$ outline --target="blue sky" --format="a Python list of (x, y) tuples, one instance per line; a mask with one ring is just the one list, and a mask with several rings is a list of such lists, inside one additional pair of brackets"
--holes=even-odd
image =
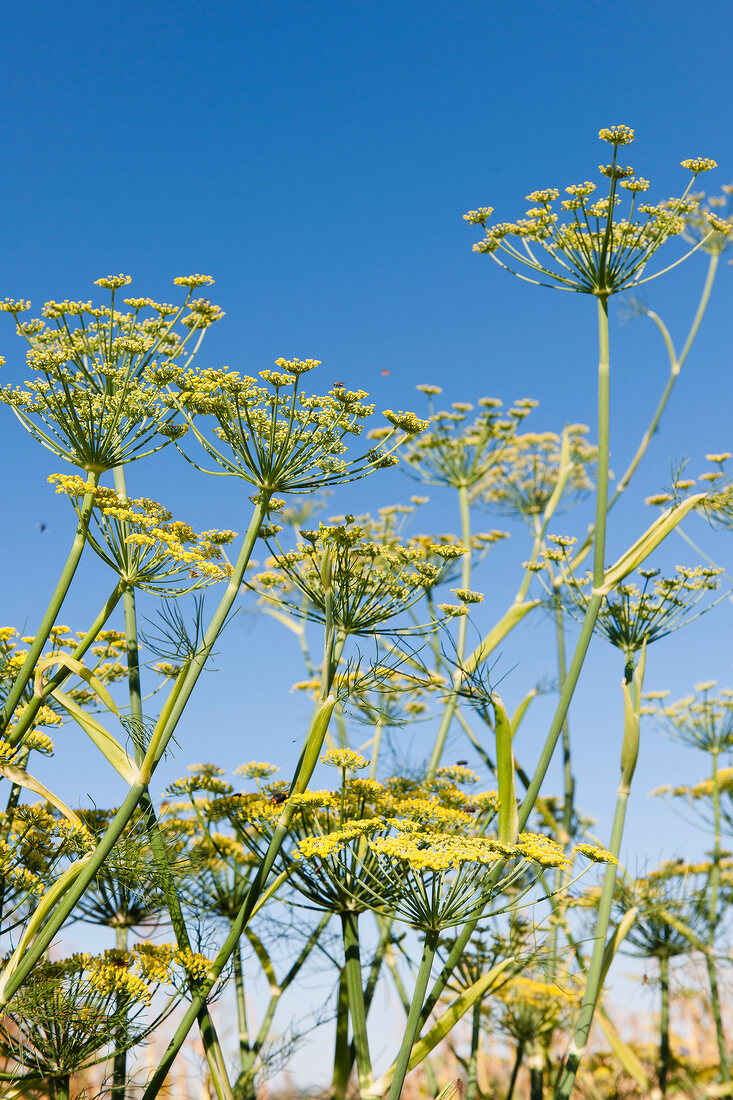
[[(706, 179), (712, 191), (733, 178), (730, 131), (721, 121), (730, 100), (730, 13), (722, 6), (703, 20), (682, 3), (578, 2), (551, 5), (465, 2), (219, 2), (215, 3), (15, 4), (4, 13), (1, 76), (5, 137), (2, 297), (87, 298), (98, 276), (123, 270), (134, 276), (133, 292), (170, 299), (172, 276), (197, 270), (216, 276), (212, 295), (228, 315), (209, 335), (199, 362), (254, 373), (281, 356), (323, 359), (318, 388), (340, 381), (369, 390), (379, 408), (422, 408), (414, 384), (441, 383), (447, 400), (531, 396), (542, 402), (531, 423), (541, 430), (595, 418), (595, 305), (590, 299), (525, 286), (470, 250), (476, 235), (460, 218), (466, 209), (491, 203), (502, 221), (522, 214), (529, 190), (591, 178), (604, 154), (598, 127), (625, 122), (637, 130), (629, 158), (660, 199), (683, 189), (689, 177), (678, 164), (686, 156), (712, 156), (722, 167)], [(208, 678), (179, 733), (178, 758), (162, 773), (172, 779), (188, 761), (215, 757), (227, 766), (268, 753), (289, 766), (307, 714), (287, 691), (301, 673), (294, 644), (275, 626), (241, 615), (222, 642), (221, 676)], [(668, 481), (670, 462), (689, 458), (695, 473), (705, 452), (733, 449), (730, 426), (730, 271), (723, 267), (701, 335), (629, 501), (614, 514), (609, 555), (614, 557), (649, 518), (639, 501)], [(4, 414), (6, 460), (2, 472), (8, 531), (0, 549), (11, 590), (5, 596), (6, 619), (32, 631), (55, 580), (54, 565), (70, 537), (71, 517), (44, 482), (58, 466)], [(581, 805), (606, 825), (615, 794), (622, 662), (598, 641), (571, 721), (578, 732)], [(612, 312), (613, 412), (612, 465), (619, 471), (629, 459), (667, 377), (664, 351), (649, 322), (622, 323), (616, 307)], [(246, 495), (238, 485), (205, 482), (172, 455), (130, 470), (131, 491), (159, 497), (197, 525), (242, 528)], [(655, 647), (646, 683), (685, 692), (700, 678), (731, 684), (730, 607), (724, 605), (684, 633)], [(678, 781), (703, 766), (648, 732), (630, 824), (628, 860), (653, 860), (688, 841), (667, 810), (647, 805), (645, 790), (663, 781)], [(498, 671), (510, 701), (553, 672), (550, 623), (537, 621), (506, 646)], [(706, 260), (700, 256), (644, 292), (682, 339), (704, 277)], [(513, 594), (525, 548), (520, 528), (483, 569), (487, 624)], [(415, 485), (391, 473), (333, 505), (354, 510), (409, 498)], [(104, 578), (92, 562), (64, 617), (77, 630), (97, 608)], [(67, 796), (86, 794), (77, 769), (81, 744), (71, 732), (57, 737), (60, 781)], [(5, 383), (23, 379), (23, 353), (8, 317), (0, 331)], [(552, 706), (547, 699), (517, 753), (530, 767)], [(730, 564), (729, 540), (698, 525), (690, 530), (722, 564)], [(454, 521), (451, 503), (437, 494), (421, 526), (441, 530)], [(667, 553), (670, 562), (691, 560), (678, 544)]]

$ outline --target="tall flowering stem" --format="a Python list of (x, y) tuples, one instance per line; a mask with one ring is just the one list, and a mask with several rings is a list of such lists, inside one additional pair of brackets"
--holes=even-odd
[(641, 698), (646, 660), (646, 641), (642, 647), (640, 660), (636, 670), (632, 658), (627, 656), (623, 686), (625, 719), (621, 758), (621, 781), (619, 785), (609, 848), (614, 860), (606, 867), (595, 929), (593, 951), (587, 975), (582, 1005), (555, 1096), (556, 1100), (568, 1100), (572, 1091), (579, 1066), (585, 1052), (589, 1033), (604, 978), (604, 957), (606, 953), (606, 943), (616, 883), (617, 863), (620, 852), (630, 789), (638, 757)]

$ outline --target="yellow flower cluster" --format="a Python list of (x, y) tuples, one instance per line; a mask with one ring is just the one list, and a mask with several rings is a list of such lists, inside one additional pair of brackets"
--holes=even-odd
[[(568, 186), (565, 192), (571, 197), (561, 201), (561, 209), (574, 215), (570, 222), (561, 222), (552, 206), (560, 196), (557, 188), (532, 191), (526, 198), (532, 205), (523, 219), (487, 226), (488, 207), (463, 216), (471, 224), (481, 224), (485, 230), (485, 238), (473, 246), (475, 251), (490, 254), (495, 261), (513, 273), (538, 284), (603, 297), (628, 289), (640, 282), (648, 260), (666, 240), (684, 232), (684, 216), (697, 208), (697, 200), (687, 198), (691, 183), (680, 198), (654, 205), (636, 202), (637, 197), (649, 188), (649, 180), (634, 176), (633, 168), (617, 164), (618, 149), (633, 141), (634, 133), (630, 127), (619, 125), (599, 130), (599, 138), (613, 146), (612, 164), (599, 166), (601, 174), (610, 180), (608, 195), (592, 203), (588, 201), (596, 187), (589, 181)], [(716, 166), (714, 162), (704, 157), (682, 162), (695, 176)], [(619, 187), (631, 196), (627, 217), (618, 218), (614, 210), (620, 204)], [(708, 236), (718, 230), (714, 216), (708, 216)], [(541, 260), (533, 244), (544, 250), (545, 258)]]
[(336, 750), (330, 750), (320, 756), (322, 763), (346, 770), (354, 771), (361, 770), (369, 766), (369, 761), (353, 750), (349, 749), (340, 749)]
[[(99, 486), (94, 491), (94, 517), (98, 534), (90, 533), (89, 540), (99, 556), (118, 572), (123, 581), (147, 591), (164, 594), (174, 588), (180, 591), (180, 583), (185, 576), (195, 582), (182, 590), (189, 590), (214, 583), (231, 576), (231, 567), (222, 560), (222, 547), (237, 537), (234, 531), (207, 531), (197, 534), (188, 524), (173, 519), (172, 514), (160, 504), (146, 498), (125, 500), (113, 489)], [(78, 476), (54, 474), (48, 480), (57, 487), (55, 492), (69, 495), (77, 510), (86, 490), (84, 480)]]

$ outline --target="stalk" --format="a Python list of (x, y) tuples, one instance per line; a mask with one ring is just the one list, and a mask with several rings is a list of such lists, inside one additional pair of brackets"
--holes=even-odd
[(352, 1061), (348, 1038), (348, 1022), (349, 1018), (348, 1003), (348, 993), (345, 972), (345, 967), (341, 972), (338, 989), (336, 1024), (336, 1032), (334, 1054), (334, 1066), (330, 1094), (332, 1100), (345, 1100), (348, 1083), (351, 1071)]
[(667, 1078), (670, 1067), (670, 1056), (669, 1011), (670, 1005), (669, 982), (669, 958), (665, 953), (659, 956), (660, 976), (660, 1040), (658, 1078), (659, 1089), (662, 1096), (666, 1095)]
[(714, 751), (712, 757), (714, 837), (713, 864), (709, 881), (708, 930), (708, 945), (710, 949), (705, 955), (711, 996), (711, 1004), (715, 1026), (719, 1058), (719, 1076), (722, 1083), (730, 1080), (730, 1071), (727, 1053), (726, 1039), (722, 1017), (714, 951), (715, 937), (719, 920), (718, 909), (718, 898), (720, 883), (720, 866), (722, 857), (720, 803), (720, 785), (718, 763), (718, 752)]
[(344, 969), (359, 1083), (362, 1092), (373, 1078), (367, 1031), (358, 931), (358, 914), (348, 910), (341, 914), (345, 962)]
[[(604, 956), (616, 881), (617, 865), (609, 862), (605, 872), (594, 936), (594, 946), (587, 975), (583, 1001), (565, 1063), (560, 1076), (554, 1100), (569, 1100), (580, 1063), (585, 1053), (589, 1034), (604, 978)], [(619, 858), (630, 788), (636, 764), (639, 736), (638, 720), (646, 650), (642, 650), (639, 670), (635, 675), (632, 657), (627, 655), (624, 685), (625, 709), (625, 725), (621, 756), (621, 780), (618, 791), (609, 849), (612, 855)], [(629, 713), (629, 704), (636, 712)]]
[(538, 1043), (535, 1041), (532, 1045), (530, 1053), (527, 1062), (530, 1073), (530, 1100), (543, 1100), (543, 1095), (544, 1091), (543, 1084), (543, 1055)]
[(246, 1074), (250, 1064), (250, 1049), (243, 969), (242, 965), (241, 944), (238, 944), (232, 955), (238, 1028), (238, 1045), (241, 1074)]
[(33, 675), (38, 661), (69, 589), (78, 565), (84, 547), (89, 522), (92, 510), (95, 490), (99, 480), (99, 472), (90, 472), (87, 477), (86, 490), (82, 503), (81, 512), (70, 552), (44, 616), (29, 649), (28, 654), (16, 679), (4, 702), (0, 716), (0, 732), (6, 728), (27, 684)]
[(54, 1100), (69, 1100), (70, 1096), (70, 1074), (54, 1078), (52, 1082), (53, 1094)]
[(439, 934), (433, 930), (426, 931), (422, 955), (404, 1034), (395, 1065), (394, 1075), (387, 1100), (399, 1100), (402, 1090), (412, 1049), (420, 1028), (422, 1011), (433, 961), (439, 941)]
[(506, 1100), (512, 1100), (518, 1074), (522, 1062), (524, 1051), (524, 1042), (518, 1041), (516, 1050), (516, 1054), (514, 1062), (511, 1076), (507, 1093)]
[[(110, 1100), (125, 1100), (127, 1073), (127, 1052), (123, 1045), (123, 1048), (115, 1052), (113, 1060), (113, 1068)], [(128, 942), (128, 929), (124, 926), (118, 926), (115, 930), (115, 946), (118, 950), (126, 951)], [(118, 1028), (117, 1038), (124, 1043), (124, 1032), (123, 1028)], [(119, 993), (117, 999), (119, 1008), (122, 997)]]
[(478, 1059), (480, 1044), (481, 1000), (479, 999), (473, 1007), (472, 1020), (471, 1045), (466, 1084), (465, 1100), (476, 1100), (478, 1093)]
[[(458, 701), (458, 694), (454, 691), (450, 695), (446, 703), (427, 769), (426, 777), (428, 781), (434, 779), (436, 770), (440, 763), (450, 726), (455, 713)], [(471, 544), (470, 509), (467, 486), (461, 484), (458, 489), (462, 544), (467, 550), (462, 562), (461, 588), (470, 588), (471, 568), (470, 554)], [(462, 679), (462, 673), (467, 627), (467, 616), (462, 616), (459, 625), (456, 646), (457, 675)]]
[[(137, 767), (142, 765), (144, 754), (142, 742), (143, 718), (135, 590), (130, 586), (124, 586), (123, 602), (128, 672), (128, 687), (130, 716), (137, 736), (132, 739)], [(191, 950), (191, 944), (177, 891), (175, 887), (155, 810), (147, 790), (141, 800), (141, 809), (145, 820), (155, 862), (162, 876), (163, 890), (177, 944), (181, 950)], [(218, 1100), (233, 1100), (232, 1090), (227, 1076), (225, 1059), (213, 1020), (205, 1004), (198, 1019), (202, 1043)], [(128, 500), (124, 467), (116, 467), (114, 471), (115, 488), (124, 502)], [(124, 1100), (124, 1089), (118, 1096), (112, 1095), (111, 1100)], [(122, 530), (128, 530), (125, 523)], [(194, 985), (189, 981), (190, 989)]]

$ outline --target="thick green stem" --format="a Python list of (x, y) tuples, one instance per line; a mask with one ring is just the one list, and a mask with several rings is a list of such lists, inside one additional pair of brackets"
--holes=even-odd
[(465, 1100), (476, 1100), (478, 1089), (478, 1059), (480, 1047), (481, 1023), (481, 1000), (479, 999), (474, 1006), (472, 1016), (471, 1044), (466, 1085)]
[(54, 1078), (52, 1083), (53, 1093), (53, 1100), (69, 1100), (70, 1096), (70, 1075), (67, 1074), (61, 1077)]
[(721, 1004), (716, 967), (714, 960), (708, 952), (706, 960), (711, 997), (711, 1006), (715, 1025), (719, 1059), (719, 1077), (722, 1083), (730, 1080), (730, 1068), (727, 1051), (725, 1034), (722, 1016)]
[(367, 1032), (358, 930), (358, 913), (347, 911), (341, 914), (345, 962), (344, 968), (359, 1084), (362, 1091), (373, 1079)]
[(524, 1043), (520, 1040), (517, 1044), (516, 1053), (511, 1076), (507, 1093), (506, 1100), (512, 1100), (516, 1083), (524, 1052)]
[[(123, 596), (123, 602), (128, 672), (128, 692), (130, 715), (133, 726), (133, 744), (136, 763), (140, 766), (144, 758), (142, 698), (135, 590), (126, 585)], [(148, 831), (153, 855), (162, 877), (164, 895), (178, 947), (182, 950), (191, 950), (190, 939), (170, 867), (165, 845), (150, 796), (146, 790), (141, 802), (141, 807)], [(218, 1100), (233, 1100), (233, 1095), (226, 1071), (226, 1063), (216, 1029), (208, 1007), (204, 1004), (198, 1021), (203, 1047)], [(124, 467), (117, 467), (114, 471), (115, 486), (119, 497), (124, 501), (128, 500)], [(125, 1100), (123, 1093), (111, 1100)], [(128, 531), (125, 523), (122, 530)]]
[(245, 1073), (249, 1067), (249, 1060), (250, 1046), (244, 980), (241, 951), (241, 944), (238, 944), (232, 954), (238, 1029), (238, 1048), (241, 1073)]
[[(112, 1083), (110, 1093), (110, 1100), (125, 1100), (127, 1075), (127, 1050), (123, 1047), (114, 1053), (113, 1064)], [(115, 930), (115, 947), (121, 951), (126, 951), (128, 943), (128, 929), (124, 926), (118, 926)], [(124, 1028), (118, 1028), (118, 1035), (121, 1041), (124, 1042)], [(123, 996), (118, 994), (118, 1010)]]
[(396, 1060), (394, 1075), (387, 1100), (398, 1100), (401, 1095), (411, 1053), (420, 1028), (423, 1007), (433, 961), (438, 944), (439, 936), (437, 932), (431, 930), (426, 932), (421, 960), (401, 1046)]
[(708, 945), (710, 950), (706, 955), (706, 960), (711, 998), (711, 1004), (716, 1031), (716, 1038), (719, 1056), (719, 1074), (721, 1082), (730, 1081), (730, 1069), (727, 1052), (727, 1047), (721, 1009), (714, 949), (716, 934), (719, 921), (718, 902), (720, 885), (722, 852), (721, 837), (720, 782), (718, 760), (718, 752), (714, 751), (712, 756), (713, 813), (714, 837), (713, 862), (709, 878), (708, 915)]
[(34, 674), (35, 669), (75, 574), (84, 546), (96, 488), (99, 478), (99, 473), (90, 473), (87, 478), (86, 489), (74, 538), (70, 552), (44, 616), (30, 645), (27, 656), (4, 702), (0, 716), (0, 733), (7, 727), (29, 681)]
[[(432, 780), (440, 763), (448, 734), (458, 703), (458, 696), (456, 690), (449, 695), (446, 702), (439, 727), (429, 761), (426, 776), (426, 780)], [(468, 551), (463, 557), (462, 566), (461, 586), (466, 589), (470, 588), (471, 570), (471, 536), (469, 499), (466, 485), (458, 488), (461, 525), (461, 534), (462, 544)], [(458, 686), (462, 678), (462, 669), (466, 643), (467, 617), (462, 615), (459, 625), (456, 646), (456, 653)]]
[[(556, 1093), (556, 1100), (567, 1100), (570, 1096), (580, 1063), (585, 1053), (588, 1036), (600, 992), (603, 967), (603, 960), (616, 880), (616, 864), (610, 864), (606, 867), (594, 937), (594, 946), (587, 977), (583, 1002)], [(622, 838), (629, 792), (619, 789), (609, 849), (616, 856), (619, 851)]]
[(535, 1042), (532, 1045), (527, 1062), (530, 1074), (530, 1100), (543, 1100), (544, 1086), (543, 1088), (544, 1066), (544, 1061), (542, 1052), (539, 1044)]
[(348, 1008), (348, 994), (345, 970), (343, 967), (340, 977), (338, 990), (333, 1074), (331, 1086), (331, 1100), (344, 1100), (352, 1067), (352, 1060), (348, 1034), (349, 1013)]
[(659, 958), (660, 974), (660, 1038), (658, 1076), (659, 1089), (662, 1096), (666, 1095), (667, 1082), (670, 1066), (670, 1010), (669, 975), (669, 956), (660, 954)]

